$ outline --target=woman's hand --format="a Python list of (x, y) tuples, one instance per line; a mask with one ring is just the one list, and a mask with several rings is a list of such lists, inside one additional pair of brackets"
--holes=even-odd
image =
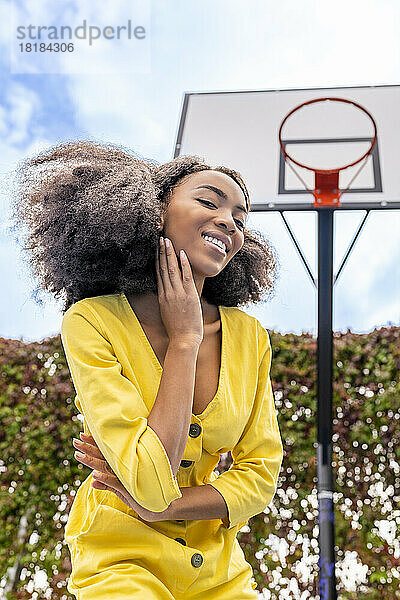
[(167, 520), (174, 519), (169, 508), (162, 512), (153, 512), (145, 509), (137, 503), (121, 483), (107, 462), (92, 436), (80, 432), (81, 441), (74, 438), (73, 445), (85, 456), (80, 456), (75, 452), (75, 458), (90, 468), (94, 469), (92, 487), (101, 490), (108, 490), (114, 492), (128, 507), (132, 509), (144, 520), (148, 522)]
[(181, 274), (176, 253), (171, 240), (161, 237), (159, 247), (156, 252), (156, 271), (158, 298), (161, 317), (170, 341), (176, 339), (182, 341), (186, 340), (199, 346), (203, 339), (204, 334), (202, 309), (189, 260), (185, 253), (180, 257)]

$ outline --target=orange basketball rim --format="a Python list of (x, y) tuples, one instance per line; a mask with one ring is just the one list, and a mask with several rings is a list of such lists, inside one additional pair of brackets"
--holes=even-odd
[[(308, 192), (312, 193), (314, 197), (314, 207), (327, 206), (340, 206), (340, 196), (349, 189), (351, 184), (364, 166), (374, 147), (377, 139), (377, 128), (375, 120), (368, 110), (356, 102), (348, 99), (333, 97), (324, 97), (310, 100), (298, 105), (285, 116), (280, 126), (279, 133), (279, 141), (282, 153), (287, 163), (291, 166), (293, 171), (302, 182)], [(365, 113), (371, 121), (373, 126), (373, 134), (369, 149), (357, 159), (341, 167), (330, 169), (313, 168), (302, 163), (290, 156), (286, 149), (286, 144), (282, 137), (283, 128), (288, 119), (297, 111), (308, 105), (327, 101), (340, 102), (350, 104), (354, 106)], [(345, 189), (339, 189), (339, 172), (360, 163), (362, 163), (360, 167)], [(314, 189), (309, 189), (303, 180), (291, 164), (291, 163), (315, 173), (315, 180)]]

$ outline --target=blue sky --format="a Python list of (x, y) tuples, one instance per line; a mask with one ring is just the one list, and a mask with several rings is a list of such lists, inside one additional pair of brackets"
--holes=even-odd
[[(400, 84), (400, 4), (390, 0), (324, 2), (309, 0), (253, 0), (159, 1), (151, 3), (148, 54), (150, 67), (128, 73), (116, 72), (115, 56), (102, 53), (102, 73), (13, 74), (10, 69), (9, 54), (12, 33), (10, 2), (0, 0), (0, 262), (2, 286), (0, 298), (0, 336), (33, 341), (59, 333), (62, 315), (59, 304), (49, 295), (44, 307), (39, 306), (29, 297), (36, 284), (17, 245), (8, 232), (10, 195), (6, 183), (17, 161), (61, 140), (89, 137), (121, 144), (163, 163), (171, 159), (177, 132), (184, 92), (250, 90), (276, 88)], [(348, 328), (360, 333), (388, 324), (400, 325), (400, 211), (379, 212), (371, 214), (356, 246), (335, 288), (334, 301), (334, 329), (344, 331)], [(283, 332), (316, 332), (316, 293), (277, 213), (252, 213), (249, 225), (264, 232), (276, 246), (280, 258), (281, 272), (275, 296), (270, 303), (249, 309), (267, 328)], [(59, 22), (67, 22), (77, 9), (93, 22), (99, 13), (97, 1), (53, 3), (43, 0), (34, 4), (37, 10)], [(316, 272), (315, 239), (316, 213), (287, 213), (287, 217), (310, 263)], [(364, 212), (336, 212), (335, 245), (335, 264), (337, 268)], [(109, 22), (123, 22), (136, 3), (119, 0), (107, 5)], [(19, 11), (32, 11), (32, 4), (22, 1), (15, 3)]]

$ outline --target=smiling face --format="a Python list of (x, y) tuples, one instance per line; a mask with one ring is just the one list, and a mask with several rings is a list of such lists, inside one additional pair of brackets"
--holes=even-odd
[[(173, 244), (175, 252), (179, 257), (179, 252), (182, 248), (189, 258), (198, 291), (202, 289), (205, 277), (212, 277), (218, 274), (241, 248), (244, 242), (244, 227), (247, 217), (246, 200), (243, 192), (239, 185), (227, 174), (211, 170), (204, 170), (187, 176), (174, 188), (164, 215), (164, 223), (163, 236), (169, 238)], [(204, 234), (222, 239), (225, 243), (225, 250), (211, 241), (204, 238)]]

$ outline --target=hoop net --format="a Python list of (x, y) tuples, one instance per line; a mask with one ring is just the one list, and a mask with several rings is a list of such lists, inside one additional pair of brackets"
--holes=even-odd
[[(314, 206), (340, 206), (340, 198), (349, 189), (364, 167), (370, 157), (377, 140), (377, 129), (375, 120), (369, 112), (362, 106), (354, 101), (341, 98), (325, 97), (310, 100), (295, 107), (283, 118), (279, 131), (279, 141), (282, 154), (288, 166), (303, 185), (306, 191), (314, 195)], [(348, 114), (344, 124), (347, 130), (349, 122), (354, 124), (354, 121), (360, 121), (360, 116), (368, 119), (370, 127), (372, 124), (372, 134), (363, 139), (368, 142), (368, 148), (356, 160), (346, 157), (345, 164), (328, 168), (316, 167), (306, 163), (304, 159), (300, 160), (293, 157), (288, 151), (287, 147), (290, 143), (290, 139), (283, 139), (283, 130), (293, 115), (307, 108), (314, 108), (317, 103), (331, 103), (329, 102), (343, 103), (335, 107), (346, 105), (354, 107), (360, 111), (360, 115), (355, 114), (356, 118), (350, 115), (350, 121)], [(343, 189), (339, 187), (339, 175), (341, 171), (357, 166), (350, 180)], [(315, 173), (313, 189), (306, 183), (296, 166)], [(330, 131), (335, 127), (335, 119), (330, 122), (329, 115), (323, 114), (325, 121), (323, 128)], [(313, 125), (314, 133), (318, 125), (314, 119)], [(346, 141), (345, 137), (337, 141)]]

